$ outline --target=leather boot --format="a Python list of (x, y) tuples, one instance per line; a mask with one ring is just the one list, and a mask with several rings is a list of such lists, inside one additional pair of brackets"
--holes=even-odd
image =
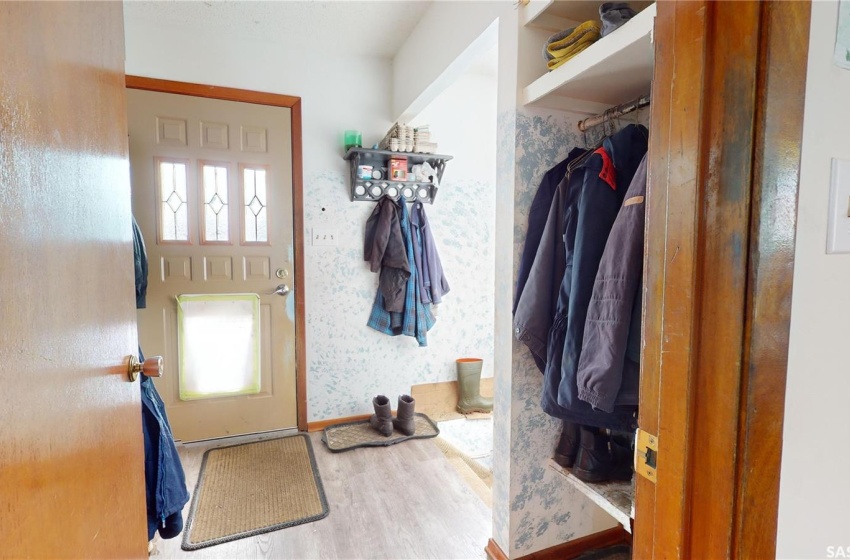
[(616, 432), (610, 436), (610, 448), (613, 462), (612, 473), (612, 479), (619, 480), (629, 480), (632, 478), (634, 466), (634, 448), (633, 450), (634, 437), (632, 434)]
[(415, 401), (410, 395), (403, 395), (398, 397), (398, 406), (396, 416), (392, 423), (395, 428), (406, 436), (412, 436), (415, 432), (415, 420), (414, 415)]
[(393, 422), (390, 403), (389, 399), (383, 395), (379, 395), (373, 398), (373, 405), (375, 412), (370, 418), (369, 422), (371, 427), (386, 437), (392, 436), (393, 430)]
[(573, 475), (586, 482), (602, 482), (612, 480), (630, 480), (631, 476), (630, 472), (626, 475), (621, 469), (615, 468), (615, 463), (609, 445), (609, 436), (592, 427), (580, 426), (580, 447), (573, 470)]
[(565, 468), (569, 468), (573, 467), (579, 447), (580, 434), (578, 424), (564, 420), (560, 437), (554, 452), (553, 457), (556, 463)]
[(457, 367), (458, 383), (460, 397), (457, 406), (457, 411), (463, 414), (468, 414), (474, 412), (491, 412), (493, 408), (493, 399), (481, 396), (480, 393), (480, 387), (481, 371), (483, 363), (481, 359), (470, 358), (458, 359), (456, 363)]

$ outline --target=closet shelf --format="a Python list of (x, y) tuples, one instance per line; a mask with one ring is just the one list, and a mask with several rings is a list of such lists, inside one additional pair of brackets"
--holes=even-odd
[[(604, 37), (555, 70), (547, 73), (524, 88), (521, 94), (521, 101), (523, 105), (570, 111), (589, 115), (602, 113), (611, 106), (627, 102), (650, 92), (654, 61), (652, 37), (656, 7), (653, 3), (608, 36)], [(554, 7), (573, 2), (551, 2)], [(532, 21), (539, 21), (542, 15), (538, 13)], [(524, 8), (534, 7), (534, 1)]]
[[(588, 20), (598, 20), (600, 2), (596, 0), (530, 0), (521, 9), (522, 24), (527, 27), (533, 27), (554, 32), (558, 32)], [(630, 0), (629, 5), (638, 12), (653, 4), (653, 0)]]
[(587, 483), (577, 478), (569, 470), (557, 464), (554, 460), (550, 459), (548, 465), (552, 469), (564, 477), (566, 481), (616, 519), (627, 531), (631, 533), (631, 521), (634, 515), (634, 488), (632, 481), (626, 482), (616, 481), (597, 483)]

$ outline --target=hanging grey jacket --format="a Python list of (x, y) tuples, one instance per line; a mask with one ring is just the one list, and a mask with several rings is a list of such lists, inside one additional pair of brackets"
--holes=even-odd
[(645, 198), (647, 179), (647, 163), (645, 155), (629, 187), (608, 238), (595, 280), (585, 326), (582, 350), (577, 373), (578, 395), (580, 399), (605, 412), (613, 412), (615, 403), (621, 405), (638, 404), (640, 344), (641, 304), (640, 290), (642, 277), (645, 213)]
[(559, 290), (566, 266), (565, 248), (563, 235), (569, 183), (569, 177), (564, 176), (556, 188), (534, 260), (521, 294), (516, 304), (513, 323), (515, 337), (529, 348), (539, 368), (544, 372), (547, 359), (549, 334), (554, 321), (558, 302)]
[(385, 311), (402, 312), (404, 308), (406, 283), (411, 274), (411, 269), (401, 231), (399, 216), (399, 208), (395, 201), (387, 197), (383, 197), (377, 203), (366, 224), (364, 246), (364, 260), (369, 262), (371, 271), (376, 272), (380, 271), (379, 288), (384, 298)]

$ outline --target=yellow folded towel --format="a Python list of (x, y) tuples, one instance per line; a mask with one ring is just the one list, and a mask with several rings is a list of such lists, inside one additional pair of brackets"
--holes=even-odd
[(557, 68), (574, 57), (594, 43), (597, 39), (589, 39), (570, 48), (570, 52), (560, 57), (549, 60), (547, 64), (549, 71)]
[(599, 39), (600, 35), (600, 30), (597, 22), (593, 20), (589, 20), (576, 27), (569, 35), (559, 40), (551, 42), (547, 46), (547, 52), (554, 57), (559, 58), (566, 54), (569, 54), (569, 50), (577, 44), (581, 42), (593, 42)]

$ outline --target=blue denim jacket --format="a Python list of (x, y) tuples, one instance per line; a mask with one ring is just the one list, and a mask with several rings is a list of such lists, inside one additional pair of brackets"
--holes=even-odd
[[(148, 529), (148, 540), (152, 539), (157, 530), (163, 539), (175, 538), (183, 529), (182, 509), (189, 500), (184, 471), (173, 438), (163, 402), (157, 392), (152, 379), (141, 375), (142, 412), (145, 455), (145, 473)], [(140, 348), (140, 359), (144, 360)]]
[(410, 224), (413, 243), (414, 257), (421, 302), (425, 304), (438, 304), (442, 302), (442, 297), (451, 290), (445, 276), (433, 236), (432, 231), (423, 206), (422, 202), (415, 202), (410, 213)]
[[(148, 530), (148, 541), (153, 538), (157, 530), (164, 539), (176, 537), (183, 529), (182, 509), (189, 500), (184, 471), (178, 455), (166, 414), (164, 404), (157, 392), (152, 379), (141, 375), (140, 385), (142, 405), (142, 426), (144, 446), (146, 495)], [(148, 264), (144, 243), (139, 227), (133, 218), (135, 283), (137, 308), (144, 308), (147, 284)], [(143, 350), (139, 347), (139, 359), (144, 361)]]

